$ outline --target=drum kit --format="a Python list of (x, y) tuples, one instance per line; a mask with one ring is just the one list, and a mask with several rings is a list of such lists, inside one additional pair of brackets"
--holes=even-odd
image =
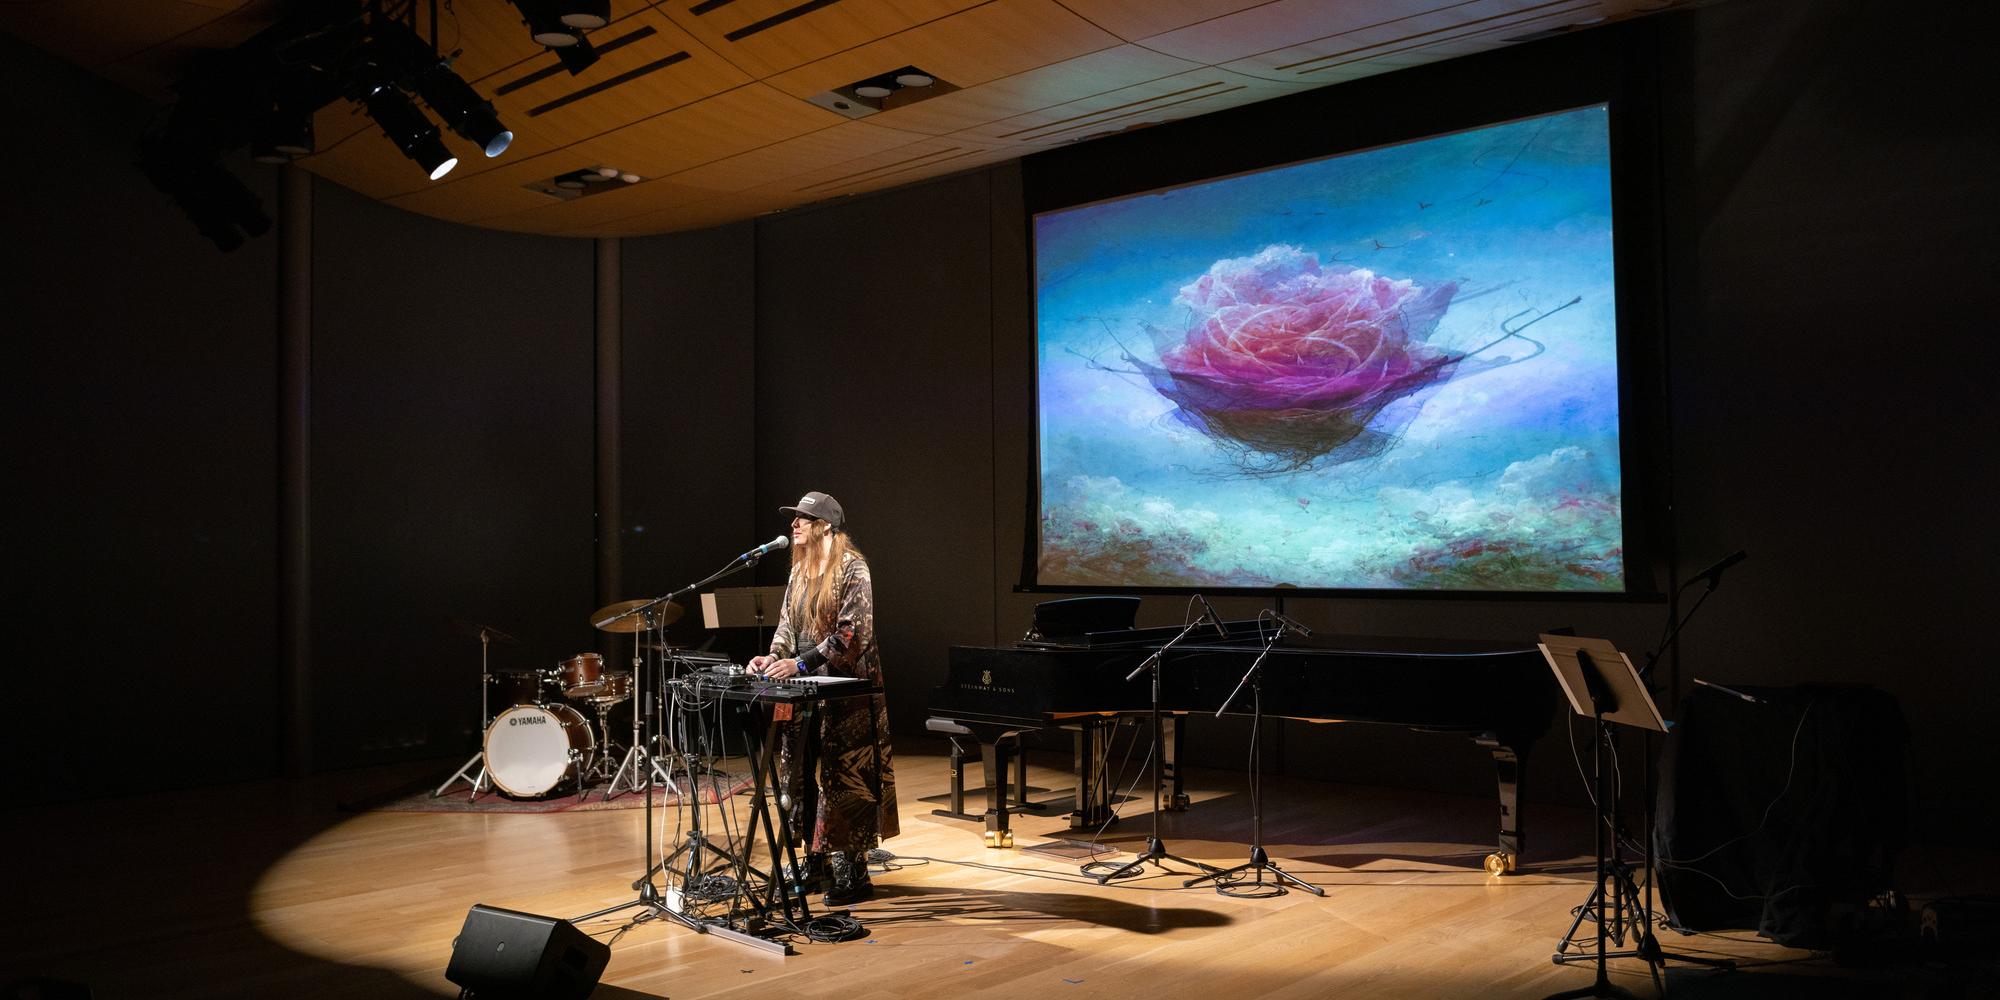
[[(677, 791), (675, 784), (659, 763), (660, 755), (646, 752), (635, 721), (630, 746), (612, 739), (612, 710), (633, 700), (637, 691), (632, 671), (606, 670), (604, 658), (597, 652), (580, 653), (545, 669), (495, 671), (488, 668), (488, 648), (493, 641), (519, 642), (497, 629), (469, 624), (481, 640), (482, 716), (484, 727), (481, 750), (437, 789), (433, 796), (441, 796), (460, 780), (469, 783), (473, 800), (490, 789), (515, 799), (538, 799), (576, 792), (579, 796), (599, 782), (608, 782), (607, 799), (622, 789), (638, 791), (655, 782)], [(683, 610), (671, 602), (628, 601), (597, 610), (590, 621), (602, 631), (633, 634), (633, 664), (637, 667), (644, 644), (639, 635), (674, 623)]]

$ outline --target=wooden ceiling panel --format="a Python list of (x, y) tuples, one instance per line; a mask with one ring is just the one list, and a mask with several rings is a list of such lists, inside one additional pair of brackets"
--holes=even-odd
[[(448, 9), (440, 5), (437, 49), (444, 54), (459, 53), (453, 64), (454, 70), (483, 93), (490, 94), (489, 76), (506, 74), (508, 70), (538, 56), (544, 56), (548, 50), (533, 40), (517, 9), (505, 0), (457, 0)], [(417, 30), (427, 37), (429, 32), (428, 11), (426, 7), (417, 18)], [(617, 32), (621, 16), (592, 36)], [(625, 15), (628, 5), (613, 1), (613, 15)]]
[[(1265, 47), (1239, 60), (1214, 60), (1239, 71), (1256, 73), (1278, 79), (1306, 79), (1357, 63), (1369, 63), (1422, 50), (1431, 45), (1482, 35), (1502, 36), (1542, 30), (1601, 14), (1597, 0), (1475, 0), (1444, 9), (1415, 10), (1402, 17), (1383, 19), (1342, 31), (1331, 32), (1303, 44)], [(1244, 33), (1260, 45), (1279, 36), (1276, 29)], [(1415, 63), (1400, 60), (1380, 63), (1373, 73)], [(1434, 61), (1428, 56), (1417, 61)]]
[[(442, 182), (430, 182), (356, 105), (337, 100), (314, 118), (321, 152), (299, 162), (322, 177), (413, 211), (502, 229), (576, 235), (639, 235), (709, 225), (957, 171), (1006, 158), (1378, 73), (1504, 46), (1549, 32), (1687, 6), (1695, 0), (612, 0), (613, 23), (591, 33), (600, 61), (573, 77), (532, 38), (507, 0), (439, 0), (439, 44), (517, 136), (506, 154), (490, 161), (449, 133), (444, 140), (462, 161)], [(0, 28), (158, 100), (202, 53), (233, 48), (272, 23), (287, 0), (0, 0)], [(960, 89), (855, 121), (811, 105), (806, 98), (906, 65), (917, 65)], [(524, 185), (592, 165), (610, 166), (646, 177), (642, 184), (556, 202)], [(430, 6), (418, 0), (414, 24), (428, 34)]]
[(502, 215), (482, 218), (481, 225), (492, 225), (501, 221), (528, 231), (559, 233), (592, 229), (632, 217), (684, 205), (693, 200), (690, 190), (664, 181), (650, 181), (632, 184), (612, 181), (613, 189), (599, 194), (565, 200), (543, 198), (542, 203)]
[[(618, 31), (603, 29), (594, 36), (605, 39), (600, 60), (576, 77), (564, 72), (533, 78), (532, 73), (557, 65), (554, 54), (539, 56), (515, 67), (520, 75), (496, 74), (488, 77), (483, 92), (491, 94), (504, 122), (524, 124), (562, 144), (572, 143), (604, 134), (747, 83), (752, 79), (708, 51), (658, 12), (651, 10), (617, 21)], [(633, 36), (628, 43), (611, 50), (609, 40)]]
[(1191, 25), (1195, 25), (1264, 3), (1269, 0), (1063, 0), (1066, 7), (1100, 27), (1128, 41), (1136, 42)]
[(769, 189), (771, 193), (788, 196), (797, 204), (881, 188), (968, 168), (991, 159), (1004, 159), (1014, 154), (986, 143), (947, 137), (929, 138), (795, 174), (751, 190)]
[(577, 143), (572, 147), (584, 160), (611, 165), (648, 177), (664, 176), (846, 122), (847, 118), (758, 83), (752, 83), (600, 136)]
[(700, 196), (676, 203), (665, 209), (619, 220), (562, 230), (559, 234), (581, 237), (635, 237), (718, 225), (747, 219), (788, 208), (796, 203), (767, 194), (732, 193), (719, 195), (713, 192), (702, 192)]
[(762, 80), (819, 59), (896, 34), (991, 0), (742, 0), (721, 4), (682, 0), (666, 0), (660, 5), (674, 20), (711, 50), (744, 72)]
[(1093, 95), (1122, 89), (1190, 71), (1198, 66), (1136, 45), (1121, 45), (1037, 68), (901, 108), (873, 117), (902, 130), (934, 135), (961, 132), (1076, 100), (1081, 95)]
[(1192, 116), (1304, 89), (1209, 67), (1202, 68), (1083, 98), (975, 127), (958, 135), (979, 137), (991, 142), (1013, 144), (1060, 144), (1143, 125)]
[(1279, 50), (1303, 46), (1339, 47), (1339, 40), (1370, 32), (1377, 36), (1397, 33), (1408, 19), (1435, 16), (1481, 17), (1530, 5), (1537, 0), (1383, 0), (1362, 4), (1330, 0), (1277, 0), (1148, 38), (1146, 44), (1167, 53), (1206, 64), (1224, 64)]
[[(965, 89), (1120, 45), (1120, 40), (1073, 14), (1054, 0), (994, 0), (985, 4), (816, 61), (768, 79), (772, 85), (801, 98), (821, 93), (911, 64)], [(901, 111), (888, 111), (872, 117), (888, 125)]]
[(910, 145), (921, 138), (899, 131), (875, 127), (864, 121), (851, 121), (678, 172), (670, 177), (675, 183), (714, 191), (741, 192), (812, 172)]

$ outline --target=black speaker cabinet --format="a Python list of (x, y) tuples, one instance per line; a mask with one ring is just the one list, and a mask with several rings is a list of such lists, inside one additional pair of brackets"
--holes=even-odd
[(1903, 843), (1907, 815), (1906, 726), (1894, 696), (1871, 688), (1820, 684), (1786, 688), (1743, 687), (1759, 701), (1752, 703), (1707, 687), (1695, 688), (1682, 703), (1678, 726), (1663, 748), (1656, 828), (1662, 896), (1673, 926), (1687, 931), (1751, 928), (1781, 944), (1801, 948), (1832, 949), (1868, 931), (1872, 898), (1892, 888), (1895, 858)]
[(609, 946), (586, 935), (565, 920), (475, 904), (455, 942), (445, 978), (479, 998), (536, 998), (540, 1000), (582, 1000), (592, 993), (609, 959)]

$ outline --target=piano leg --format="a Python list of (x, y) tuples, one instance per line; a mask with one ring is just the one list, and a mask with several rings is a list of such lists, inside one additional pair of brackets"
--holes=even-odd
[(1076, 783), (1073, 810), (1069, 815), (1069, 828), (1073, 830), (1095, 829), (1117, 819), (1112, 809), (1113, 790), (1105, 772), (1105, 763), (1116, 728), (1121, 723), (1117, 718), (1094, 717), (1084, 719), (1080, 723), (1063, 727), (1072, 730), (1073, 738)]
[(988, 807), (983, 817), (985, 825), (984, 838), (988, 848), (1009, 848), (1013, 847), (1008, 796), (1010, 754), (1015, 756), (1018, 746), (1018, 733), (1007, 732), (981, 743), (982, 770), (986, 779)]
[(1525, 842), (1520, 819), (1521, 786), (1526, 775), (1519, 752), (1512, 743), (1492, 734), (1483, 734), (1474, 740), (1491, 753), (1496, 764), (1501, 822), (1496, 852), (1485, 859), (1484, 868), (1489, 874), (1503, 875), (1516, 873)]

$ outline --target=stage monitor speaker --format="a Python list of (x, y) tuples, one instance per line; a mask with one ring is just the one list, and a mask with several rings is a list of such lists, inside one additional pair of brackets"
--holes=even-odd
[(496, 999), (533, 998), (540, 1000), (582, 1000), (592, 993), (609, 959), (610, 947), (586, 935), (565, 920), (481, 905), (471, 907), (459, 936), (455, 940), (446, 978), (475, 997)]
[(1775, 942), (1796, 948), (1834, 949), (1872, 934), (1880, 914), (1873, 901), (1894, 888), (1893, 877), (1907, 822), (1907, 729), (1895, 696), (1873, 688), (1826, 684), (1786, 688), (1697, 686), (1682, 703), (1677, 726), (1663, 749), (1656, 825), (1660, 887), (1672, 927), (1689, 931), (1753, 928)]

